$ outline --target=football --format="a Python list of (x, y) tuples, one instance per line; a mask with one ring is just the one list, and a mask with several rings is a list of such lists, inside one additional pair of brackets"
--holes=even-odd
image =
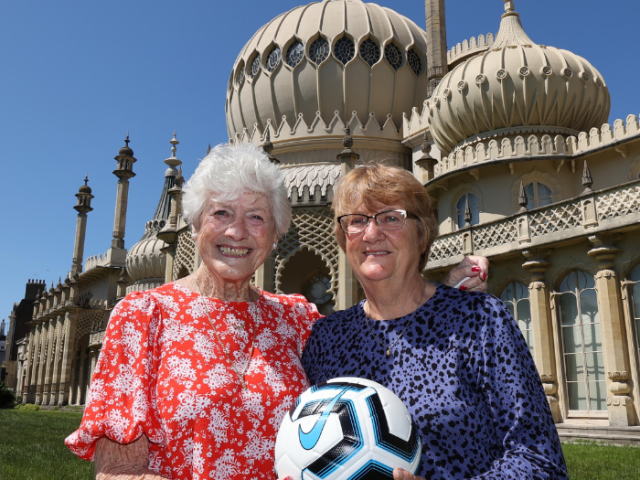
[(277, 436), (275, 447), (275, 465), (278, 478), (292, 477), (296, 480), (320, 479), (324, 480), (345, 479), (375, 480), (392, 479), (393, 468), (399, 467), (413, 473), (419, 468), (421, 454), (421, 440), (407, 408), (395, 394), (380, 384), (369, 380), (357, 378), (337, 378), (310, 388), (301, 394), (283, 420)]

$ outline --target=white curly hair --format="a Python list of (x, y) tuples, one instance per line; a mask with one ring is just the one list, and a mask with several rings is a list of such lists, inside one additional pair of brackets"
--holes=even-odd
[(281, 235), (287, 232), (291, 223), (292, 211), (288, 198), (284, 172), (269, 160), (263, 150), (253, 145), (241, 145), (237, 146), (219, 145), (212, 149), (202, 161), (184, 187), (183, 200), (183, 212), (188, 222), (197, 231), (200, 226), (200, 221), (207, 199), (212, 197), (218, 201), (230, 202), (239, 199), (245, 192), (253, 192), (265, 195), (273, 212), (276, 234)]

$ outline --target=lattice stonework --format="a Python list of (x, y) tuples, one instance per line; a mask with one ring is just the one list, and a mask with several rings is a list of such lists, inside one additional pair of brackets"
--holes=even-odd
[(446, 259), (463, 253), (462, 237), (458, 235), (437, 238), (432, 245), (429, 257), (429, 261), (437, 261)]
[(516, 222), (515, 220), (509, 220), (504, 222), (493, 224), (486, 227), (476, 227), (473, 231), (474, 250), (480, 250), (510, 243), (517, 240), (518, 236), (518, 232)]
[(535, 213), (531, 217), (530, 225), (532, 237), (550, 234), (572, 228), (581, 225), (582, 219), (582, 214), (578, 204), (574, 203), (564, 204)]
[(328, 266), (330, 271), (331, 285), (330, 292), (336, 295), (338, 286), (338, 268), (339, 248), (333, 236), (333, 216), (329, 208), (295, 208), (291, 226), (286, 235), (280, 239), (276, 252), (275, 273), (276, 292), (281, 294), (282, 275), (287, 261), (297, 252), (305, 248), (318, 254)]
[(188, 229), (179, 234), (173, 268), (172, 277), (174, 281), (179, 279), (179, 274), (183, 267), (187, 270), (189, 274), (193, 273), (194, 268), (196, 247), (189, 229)]
[(104, 310), (83, 310), (78, 316), (75, 335), (73, 352), (76, 349), (79, 341), (85, 334), (91, 333), (92, 329), (94, 329), (96, 325), (104, 325), (106, 329), (106, 321), (110, 311)]
[(601, 221), (624, 216), (640, 212), (640, 186), (636, 185), (621, 190), (605, 193), (597, 196), (596, 201), (596, 206), (598, 214), (598, 220)]

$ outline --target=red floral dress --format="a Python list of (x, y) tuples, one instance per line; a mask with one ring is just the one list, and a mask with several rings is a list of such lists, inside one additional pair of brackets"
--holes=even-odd
[(254, 348), (245, 377), (248, 389), (243, 391), (237, 374), (231, 367), (211, 326), (200, 296), (176, 284), (170, 283), (150, 291), (131, 293), (114, 308), (93, 378), (89, 396), (80, 428), (68, 437), (65, 443), (79, 457), (92, 461), (96, 441), (103, 436), (126, 445), (145, 434), (150, 441), (149, 468), (165, 477), (175, 479), (273, 479), (275, 437), (282, 418), (297, 396), (310, 385), (299, 358), (314, 322), (320, 317), (315, 307), (299, 295), (276, 295), (264, 292), (255, 304), (243, 302), (224, 302), (205, 297), (210, 316), (237, 369), (241, 372), (247, 364), (255, 334)]

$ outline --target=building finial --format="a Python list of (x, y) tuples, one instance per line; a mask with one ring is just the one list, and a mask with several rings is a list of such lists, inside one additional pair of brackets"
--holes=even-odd
[(176, 158), (175, 157), (175, 155), (177, 150), (176, 146), (180, 143), (177, 139), (177, 133), (175, 130), (173, 136), (172, 140), (170, 140), (170, 142), (172, 145), (171, 152), (172, 150), (172, 157)]
[(515, 12), (514, 0), (503, 0), (505, 4), (504, 6), (506, 14), (507, 13), (511, 13)]
[(528, 200), (523, 182), (521, 180), (520, 185), (520, 187), (518, 199), (518, 203), (521, 208), (521, 212), (527, 210)]
[(87, 172), (84, 180), (85, 186), (88, 186), (88, 180), (89, 182), (88, 176), (88, 172)]
[(469, 197), (467, 194), (465, 197), (465, 208), (464, 215), (465, 227), (470, 227), (471, 225), (472, 218), (472, 214), (469, 203)]
[(593, 179), (590, 172), (587, 161), (585, 161), (584, 164), (583, 169), (582, 180), (582, 184), (585, 188), (585, 189), (582, 194), (592, 193), (593, 191), (591, 187), (593, 184)]
[(126, 136), (125, 143), (128, 148), (130, 142), (129, 135), (129, 131), (128, 131)]
[(172, 145), (171, 150), (172, 153), (170, 157), (164, 160), (164, 163), (168, 165), (169, 169), (165, 173), (165, 177), (169, 177), (171, 176), (175, 177), (176, 173), (176, 168), (183, 163), (176, 157), (177, 145), (180, 143), (177, 139), (177, 132), (174, 130), (173, 136), (169, 143)]
[(272, 155), (273, 149), (274, 151), (274, 146), (270, 138), (270, 130), (267, 126), (264, 137), (264, 141), (261, 146), (270, 161), (275, 164), (279, 164), (281, 162), (277, 158)]

